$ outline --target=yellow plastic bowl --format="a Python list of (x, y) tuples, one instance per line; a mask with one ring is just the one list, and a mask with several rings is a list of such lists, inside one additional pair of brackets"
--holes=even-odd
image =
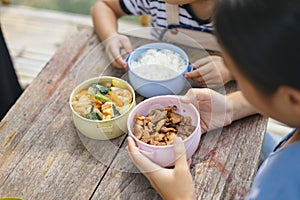
[[(85, 81), (78, 85), (71, 93), (69, 101), (69, 105), (72, 111), (72, 115), (75, 126), (82, 134), (92, 139), (99, 140), (106, 140), (115, 138), (120, 136), (127, 131), (127, 119), (131, 110), (133, 109), (136, 104), (135, 99), (135, 93), (132, 87), (125, 81), (121, 79), (115, 77), (109, 76), (102, 76), (100, 77), (96, 77)], [(84, 89), (88, 88), (91, 84), (96, 83), (102, 83), (111, 82), (114, 78), (118, 83), (118, 87), (125, 89), (127, 89), (131, 92), (133, 99), (131, 104), (128, 110), (124, 113), (119, 116), (109, 120), (93, 120), (87, 119), (81, 116), (73, 109), (72, 105), (72, 101), (75, 97), (77, 93)]]

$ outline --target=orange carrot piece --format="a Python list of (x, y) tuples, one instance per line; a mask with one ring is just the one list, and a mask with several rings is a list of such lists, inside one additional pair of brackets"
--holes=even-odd
[(102, 104), (102, 102), (98, 99), (94, 98), (96, 97), (91, 97), (90, 99), (97, 104)]
[(117, 106), (122, 107), (124, 104), (120, 98), (114, 93), (111, 91), (108, 93), (109, 96), (112, 100)]
[(94, 107), (95, 108), (100, 109), (102, 104), (97, 103)]
[(87, 95), (88, 93), (88, 91), (86, 90), (81, 90), (78, 94), (77, 96), (79, 100), (83, 95)]

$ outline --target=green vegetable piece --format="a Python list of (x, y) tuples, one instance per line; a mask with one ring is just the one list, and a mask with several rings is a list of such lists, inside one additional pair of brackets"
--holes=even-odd
[(110, 98), (104, 95), (100, 94), (95, 94), (95, 98), (100, 100), (101, 101), (105, 102), (112, 101)]
[(86, 115), (87, 120), (88, 119), (93, 120), (102, 120), (102, 119), (99, 115), (99, 114), (95, 112), (92, 112)]
[(119, 113), (121, 112), (119, 112), (114, 104), (112, 104), (112, 108), (114, 116), (115, 117), (122, 115)]
[(126, 88), (126, 84), (125, 84), (119, 80), (115, 79), (112, 79), (112, 85), (115, 87), (122, 88)]
[(98, 92), (105, 95), (105, 94), (109, 94), (107, 93), (111, 90), (110, 89), (106, 87), (99, 84), (92, 84), (92, 87)]

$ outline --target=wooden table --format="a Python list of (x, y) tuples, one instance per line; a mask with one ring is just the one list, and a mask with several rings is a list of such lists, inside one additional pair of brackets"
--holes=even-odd
[[(112, 75), (124, 78), (125, 71), (109, 67), (109, 63), (97, 38), (91, 27), (79, 27), (77, 31), (68, 38), (29, 87), (25, 91), (0, 124), (0, 197), (9, 196), (21, 197), (25, 199), (117, 199), (161, 199), (145, 178), (132, 164), (123, 149), (126, 144), (125, 135), (110, 141), (95, 141), (87, 138), (77, 132), (72, 121), (68, 100), (71, 91), (77, 84), (86, 79), (100, 75)], [(257, 115), (237, 121), (225, 128), (210, 132), (202, 136), (201, 143), (193, 159), (191, 169), (195, 182), (198, 199), (243, 199), (248, 192), (258, 167), (261, 148), (267, 121), (264, 117)], [(183, 47), (189, 55), (192, 62), (202, 53)], [(151, 41), (130, 37), (134, 47)], [(142, 101), (141, 96), (136, 101)]]

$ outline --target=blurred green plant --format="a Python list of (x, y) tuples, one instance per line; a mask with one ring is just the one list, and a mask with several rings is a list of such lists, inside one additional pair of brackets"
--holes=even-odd
[(82, 14), (88, 14), (90, 13), (90, 9), (94, 3), (96, 1), (94, 0), (13, 0), (12, 3), (18, 5), (24, 5), (32, 7), (48, 9), (75, 13)]
[[(73, 13), (81, 14), (90, 15), (90, 10), (96, 0), (12, 0), (12, 4), (19, 5), (23, 5), (37, 8), (41, 8), (45, 9), (54, 10)], [(139, 18), (136, 16), (126, 16), (121, 19), (122, 20), (133, 23), (139, 23)]]

